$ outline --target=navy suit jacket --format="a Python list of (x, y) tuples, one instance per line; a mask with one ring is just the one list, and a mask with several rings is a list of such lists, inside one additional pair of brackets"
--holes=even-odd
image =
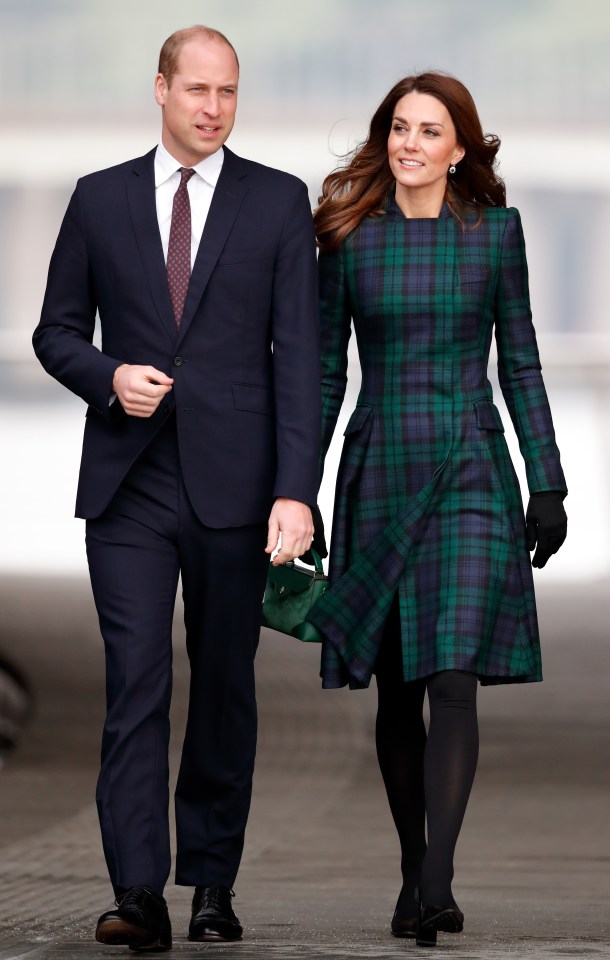
[[(132, 464), (175, 408), (182, 471), (191, 502), (201, 522), (213, 527), (239, 526), (266, 520), (273, 498), (280, 496), (315, 503), (321, 412), (315, 248), (311, 213), (305, 185), (293, 176), (238, 157), (225, 147), (225, 156), (194, 266), (179, 332), (174, 322), (156, 213), (153, 150), (145, 156), (79, 179), (65, 216), (52, 257), (41, 319), (33, 338), (35, 352), (46, 370), (88, 404), (75, 515), (91, 519), (102, 514)], [(175, 379), (173, 388), (148, 420), (125, 415), (117, 399), (111, 406), (113, 372), (120, 363), (153, 365)], [(95, 318), (99, 310), (102, 341), (100, 349), (93, 345)]]

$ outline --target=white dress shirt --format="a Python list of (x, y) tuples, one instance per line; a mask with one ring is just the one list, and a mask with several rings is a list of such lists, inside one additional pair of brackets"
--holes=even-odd
[[(213, 193), (221, 171), (224, 158), (224, 152), (222, 148), (206, 158), (194, 167), (196, 175), (191, 177), (187, 184), (191, 209), (191, 271), (193, 266), (211, 203)], [(165, 262), (167, 258), (174, 195), (180, 183), (181, 177), (179, 170), (182, 165), (172, 157), (160, 142), (157, 148), (154, 161), (156, 209)], [(110, 406), (116, 398), (116, 393), (112, 392), (109, 401)]]
[[(193, 267), (215, 188), (221, 171), (224, 158), (224, 152), (222, 146), (218, 151), (207, 157), (192, 168), (195, 172), (187, 184), (191, 209), (191, 269)], [(179, 186), (181, 177), (179, 170), (182, 165), (170, 155), (161, 142), (156, 149), (154, 164), (156, 209), (164, 256), (166, 262), (168, 248), (174, 195)]]

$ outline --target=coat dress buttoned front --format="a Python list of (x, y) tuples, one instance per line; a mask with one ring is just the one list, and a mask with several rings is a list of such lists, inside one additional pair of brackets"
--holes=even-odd
[(473, 214), (461, 225), (444, 205), (439, 219), (406, 219), (393, 200), (383, 216), (365, 218), (335, 252), (319, 255), (323, 376), (323, 459), (330, 443), (345, 394), (348, 344), (353, 319), (362, 371), (362, 387), (347, 426), (337, 481), (330, 564), (331, 586), (309, 617), (323, 635), (322, 675), (324, 687), (369, 685), (386, 619), (396, 593), (399, 602), (405, 682), (450, 669), (472, 671), (485, 683), (541, 680), (540, 648), (533, 583), (520, 490), (487, 374), (492, 335), (495, 329), (500, 386), (524, 457), (529, 492), (567, 491), (543, 380), (529, 303), (527, 264), (520, 218), (516, 209), (486, 208), (478, 228)]

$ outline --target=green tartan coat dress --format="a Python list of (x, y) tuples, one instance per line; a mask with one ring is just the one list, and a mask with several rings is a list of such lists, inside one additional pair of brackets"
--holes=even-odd
[(393, 199), (384, 216), (365, 219), (334, 254), (320, 254), (323, 377), (323, 459), (331, 440), (345, 393), (348, 343), (353, 318), (362, 372), (362, 388), (346, 429), (337, 482), (330, 557), (330, 587), (308, 617), (323, 635), (322, 674), (324, 687), (369, 686), (385, 622), (396, 592), (399, 600), (404, 678), (406, 682), (451, 668), (475, 672), (483, 683), (541, 680), (541, 662), (533, 583), (520, 490), (487, 374), (491, 340), (495, 328), (500, 386), (524, 456), (529, 491), (567, 491), (543, 380), (529, 303), (527, 263), (519, 213), (513, 208), (485, 208), (481, 225), (473, 230), (474, 217), (463, 229), (444, 204), (439, 219), (406, 219)]

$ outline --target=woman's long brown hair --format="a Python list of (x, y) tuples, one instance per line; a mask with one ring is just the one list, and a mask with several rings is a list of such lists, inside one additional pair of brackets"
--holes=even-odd
[(496, 135), (484, 135), (475, 104), (467, 88), (454, 77), (437, 72), (427, 72), (402, 79), (389, 92), (374, 114), (367, 139), (349, 156), (345, 165), (335, 170), (325, 178), (314, 216), (318, 244), (321, 250), (334, 250), (351, 231), (367, 216), (381, 215), (385, 209), (395, 181), (389, 165), (387, 143), (397, 102), (408, 93), (415, 92), (431, 95), (445, 105), (454, 124), (458, 144), (465, 150), (465, 155), (448, 181), (445, 198), (454, 216), (462, 223), (466, 210), (477, 210), (479, 224), (483, 206), (506, 207), (505, 184), (496, 172), (496, 155), (501, 142)]

